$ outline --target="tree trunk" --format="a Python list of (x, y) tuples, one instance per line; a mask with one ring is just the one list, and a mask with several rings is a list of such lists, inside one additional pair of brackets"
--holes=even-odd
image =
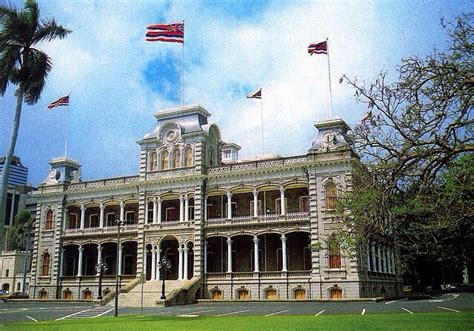
[(0, 190), (1, 194), (0, 199), (0, 250), (4, 248), (5, 232), (6, 205), (7, 200), (8, 180), (10, 169), (10, 165), (12, 161), (15, 149), (19, 129), (20, 121), (23, 99), (24, 94), (22, 89), (19, 87), (16, 94), (17, 96), (17, 102), (13, 125), (10, 142), (8, 148), (5, 159), (0, 186)]

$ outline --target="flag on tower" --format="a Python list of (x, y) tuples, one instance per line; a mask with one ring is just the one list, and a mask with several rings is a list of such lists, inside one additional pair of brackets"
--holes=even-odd
[(69, 106), (69, 95), (68, 95), (60, 98), (55, 101), (51, 102), (48, 106), (48, 109), (50, 109), (61, 106)]
[(310, 44), (308, 47), (308, 52), (310, 55), (317, 54), (328, 54), (327, 41), (323, 41), (315, 44)]
[(262, 97), (262, 88), (261, 88), (255, 92), (252, 93), (247, 96), (247, 98), (252, 98), (261, 99)]
[(154, 42), (156, 41), (163, 42), (167, 42), (184, 43), (184, 23), (175, 23), (171, 24), (154, 24), (147, 26), (146, 41)]

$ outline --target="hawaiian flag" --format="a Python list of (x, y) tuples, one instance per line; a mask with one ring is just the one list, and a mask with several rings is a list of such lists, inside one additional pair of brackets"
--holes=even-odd
[(184, 43), (184, 23), (175, 23), (171, 24), (154, 24), (147, 26), (146, 41), (154, 42), (156, 41), (163, 42), (167, 42)]
[(55, 101), (51, 102), (48, 106), (48, 109), (50, 109), (61, 106), (69, 106), (69, 95), (61, 97)]
[(328, 50), (327, 45), (327, 41), (323, 41), (315, 44), (310, 44), (308, 47), (308, 52), (310, 55), (317, 54), (327, 54)]
[(248, 95), (247, 98), (252, 98), (261, 99), (262, 97), (262, 88), (260, 88), (260, 89)]

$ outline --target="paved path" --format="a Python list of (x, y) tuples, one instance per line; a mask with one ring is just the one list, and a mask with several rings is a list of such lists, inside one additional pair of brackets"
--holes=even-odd
[[(288, 315), (311, 315), (317, 317), (322, 315), (339, 314), (352, 314), (367, 315), (375, 313), (395, 313), (416, 314), (424, 312), (449, 312), (456, 313), (474, 309), (474, 293), (448, 293), (434, 298), (421, 300), (409, 300), (405, 299), (377, 302), (293, 302), (206, 302), (191, 305), (167, 307), (143, 308), (143, 314), (161, 316), (241, 316), (246, 315), (277, 316)], [(100, 318), (102, 316), (113, 316), (114, 311), (112, 306), (93, 307), (91, 304), (38, 302), (9, 302), (0, 304), (0, 323), (25, 322), (52, 320)], [(142, 310), (138, 308), (128, 308), (119, 309), (119, 315), (130, 314), (141, 314)]]

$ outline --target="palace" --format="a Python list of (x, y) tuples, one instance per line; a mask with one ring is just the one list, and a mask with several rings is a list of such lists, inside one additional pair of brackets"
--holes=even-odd
[(30, 285), (30, 298), (96, 299), (98, 293), (100, 268), (95, 265), (102, 260), (106, 266), (102, 278), (104, 295), (113, 291), (118, 270), (121, 288), (120, 305), (134, 305), (141, 287), (146, 305), (156, 305), (160, 299), (162, 278), (166, 279), (167, 295), (172, 296), (185, 291), (195, 299), (229, 300), (314, 299), (329, 299), (391, 296), (399, 294), (401, 284), (397, 268), (397, 253), (392, 243), (359, 245), (352, 253), (342, 250), (334, 236), (336, 229), (333, 223), (337, 195), (350, 188), (351, 168), (357, 159), (352, 150), (348, 124), (339, 119), (318, 122), (316, 139), (309, 144), (307, 154), (294, 156), (263, 155), (250, 159), (238, 160), (239, 145), (222, 141), (218, 125), (207, 123), (210, 115), (201, 105), (158, 111), (156, 128), (140, 140), (140, 173), (135, 176), (82, 181), (79, 162), (64, 158), (52, 159), (50, 174), (31, 198), (36, 204), (36, 223)]

